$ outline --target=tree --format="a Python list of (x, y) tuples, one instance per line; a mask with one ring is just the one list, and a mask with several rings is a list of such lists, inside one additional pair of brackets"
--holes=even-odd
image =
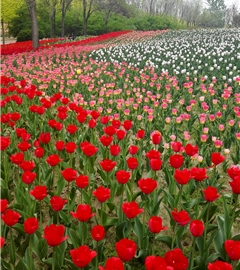
[(36, 0), (25, 0), (25, 1), (27, 5), (31, 20), (32, 38), (32, 45), (34, 49), (38, 48), (39, 46), (39, 33), (38, 26), (37, 15)]
[(65, 19), (66, 13), (71, 4), (73, 0), (61, 0), (61, 4), (62, 16), (61, 31), (61, 36), (64, 37), (65, 31)]
[(207, 3), (209, 7), (208, 8), (208, 9), (211, 14), (212, 20), (210, 21), (211, 23), (210, 25), (213, 27), (222, 27), (224, 26), (225, 18), (226, 6), (224, 2), (224, 0), (206, 0)]
[(88, 21), (93, 12), (97, 11), (99, 9), (96, 5), (94, 8), (94, 3), (96, 3), (96, 0), (83, 0), (83, 35), (86, 36), (87, 34), (87, 27)]
[(17, 10), (24, 4), (24, 1), (22, 0), (18, 0), (14, 1), (10, 0), (2, 0), (1, 3), (1, 22), (2, 32), (3, 44), (5, 44), (5, 24), (9, 24), (16, 15)]
[(50, 36), (52, 39), (53, 33), (53, 31), (55, 35), (55, 25), (54, 25), (56, 14), (56, 8), (59, 1), (57, 0), (45, 0), (45, 2), (48, 7), (49, 18), (50, 28)]
[(108, 28), (109, 18), (112, 12), (114, 12), (118, 14), (121, 14), (128, 17), (129, 13), (128, 10), (128, 6), (127, 6), (125, 1), (123, 0), (98, 0), (96, 4), (97, 4), (100, 10), (104, 13), (105, 31), (108, 32)]

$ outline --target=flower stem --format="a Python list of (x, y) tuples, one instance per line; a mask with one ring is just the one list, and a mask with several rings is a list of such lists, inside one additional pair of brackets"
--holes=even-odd
[(52, 270), (56, 269), (55, 268), (55, 249), (53, 246), (53, 250), (52, 261)]
[(192, 244), (192, 245), (191, 260), (189, 266), (190, 264), (190, 268), (188, 269), (193, 269), (194, 265), (194, 261), (195, 251), (195, 245), (196, 237), (193, 237)]

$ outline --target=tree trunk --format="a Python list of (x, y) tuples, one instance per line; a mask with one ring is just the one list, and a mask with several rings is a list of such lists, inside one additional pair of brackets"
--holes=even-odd
[(2, 40), (4, 46), (5, 44), (5, 33), (4, 26), (4, 22), (5, 21), (1, 20), (2, 32)]
[(27, 1), (28, 8), (30, 15), (31, 19), (32, 37), (32, 43), (33, 49), (35, 49), (39, 47), (39, 36), (38, 25), (37, 18), (36, 5), (36, 1), (34, 0), (30, 1)]
[(87, 18), (86, 13), (86, 7), (87, 9), (86, 4), (87, 6), (86, 0), (83, 0), (83, 36), (86, 36), (87, 30), (87, 23), (86, 16)]
[(86, 36), (87, 34), (87, 19), (84, 19), (83, 28), (83, 36)]
[(54, 10), (53, 19), (53, 33), (55, 37), (56, 35), (56, 10)]
[(50, 22), (49, 20), (50, 26), (50, 38), (52, 38), (53, 28), (53, 19), (52, 15), (48, 16), (50, 17)]
[(61, 37), (64, 37), (65, 31), (65, 1), (62, 1), (62, 15), (61, 30)]

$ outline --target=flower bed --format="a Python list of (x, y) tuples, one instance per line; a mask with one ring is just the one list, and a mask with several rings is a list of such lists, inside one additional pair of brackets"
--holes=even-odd
[(82, 51), (82, 46), (52, 49), (2, 57), (1, 98), (1, 247), (2, 269), (65, 269), (93, 268), (108, 269), (173, 269), (240, 269), (240, 247), (239, 207), (240, 181), (240, 111), (239, 107), (240, 101), (239, 53), (237, 49), (240, 35), (235, 34), (240, 30), (229, 31), (217, 30), (213, 31), (169, 32), (155, 35), (151, 38), (149, 32), (136, 35), (134, 43), (128, 39), (105, 44), (106, 48), (88, 46)]

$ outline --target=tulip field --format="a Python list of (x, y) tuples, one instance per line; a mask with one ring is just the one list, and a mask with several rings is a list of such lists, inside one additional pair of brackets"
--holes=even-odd
[(44, 40), (38, 50), (33, 51), (29, 42), (2, 46), (1, 65), (1, 217), (1, 268), (8, 270), (84, 269), (117, 270), (143, 269), (152, 270), (240, 270), (240, 63), (240, 29), (230, 29), (179, 31), (127, 31), (105, 34), (101, 36), (68, 43), (64, 39)]

